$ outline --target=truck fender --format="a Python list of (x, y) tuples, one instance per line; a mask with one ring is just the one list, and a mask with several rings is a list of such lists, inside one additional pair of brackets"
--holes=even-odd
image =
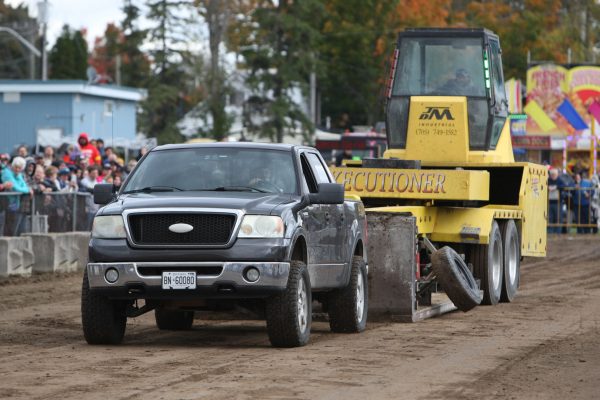
[(343, 285), (342, 287), (346, 287), (348, 285), (351, 275), (352, 262), (358, 246), (362, 246), (362, 250), (359, 252), (363, 257), (366, 264), (367, 262), (366, 246), (363, 239), (362, 240), (362, 235), (358, 234), (354, 239), (351, 248), (350, 246), (351, 251), (349, 257), (342, 279)]
[[(301, 227), (295, 230), (290, 241), (291, 244), (287, 250), (286, 260), (292, 261), (293, 253), (296, 247), (297, 243), (299, 239), (304, 241), (305, 247), (306, 245), (305, 231)], [(308, 253), (306, 247), (304, 249), (303, 260), (308, 266)]]

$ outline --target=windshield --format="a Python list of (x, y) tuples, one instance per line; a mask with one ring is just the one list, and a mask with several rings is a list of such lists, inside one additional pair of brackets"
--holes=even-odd
[(295, 170), (291, 152), (265, 149), (231, 147), (199, 147), (186, 149), (159, 150), (151, 152), (137, 167), (123, 189), (123, 193), (130, 193), (136, 191), (213, 191), (240, 191), (295, 194), (297, 190)]
[(405, 38), (401, 39), (400, 54), (394, 82), (393, 95), (400, 96), (439, 95), (479, 97), (486, 97), (484, 76), (482, 42), (481, 38)]

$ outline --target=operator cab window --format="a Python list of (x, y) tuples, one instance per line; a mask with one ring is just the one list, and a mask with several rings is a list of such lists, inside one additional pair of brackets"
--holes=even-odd
[(502, 70), (501, 52), (498, 40), (490, 39), (491, 67), (491, 74), (493, 89), (494, 103), (494, 116), (490, 142), (490, 148), (495, 148), (498, 142), (508, 114), (508, 101), (507, 103)]
[(484, 52), (483, 37), (416, 37), (406, 36), (401, 38), (391, 97), (388, 102), (387, 114), (388, 140), (391, 148), (405, 148), (410, 108), (410, 97), (415, 96), (467, 96), (467, 104), (470, 150), (485, 150), (488, 145), (488, 124), (490, 116), (484, 71)]

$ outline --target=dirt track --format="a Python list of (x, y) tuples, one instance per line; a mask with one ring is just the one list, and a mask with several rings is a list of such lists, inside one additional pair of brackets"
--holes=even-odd
[(13, 278), (0, 284), (0, 399), (292, 399), (461, 399), (465, 398), (530, 399), (593, 399), (599, 397), (600, 365), (600, 238), (562, 238), (550, 240), (548, 259), (531, 259), (523, 265), (520, 294), (514, 303), (489, 307), (479, 307), (468, 313), (455, 313), (413, 324), (369, 324), (366, 332), (359, 335), (330, 334), (326, 322), (315, 322), (310, 345), (299, 349), (274, 349), (269, 346), (264, 323), (259, 321), (196, 321), (191, 332), (159, 332), (154, 326), (153, 313), (129, 321), (124, 345), (118, 346), (90, 346), (84, 343), (80, 327), (79, 298), (81, 274), (35, 277), (28, 280)]

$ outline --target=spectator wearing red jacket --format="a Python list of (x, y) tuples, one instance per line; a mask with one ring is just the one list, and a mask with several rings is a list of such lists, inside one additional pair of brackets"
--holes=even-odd
[(81, 133), (78, 138), (78, 142), (81, 154), (88, 160), (88, 165), (92, 166), (93, 165), (101, 165), (101, 157), (96, 147), (91, 144), (88, 137), (87, 133)]

